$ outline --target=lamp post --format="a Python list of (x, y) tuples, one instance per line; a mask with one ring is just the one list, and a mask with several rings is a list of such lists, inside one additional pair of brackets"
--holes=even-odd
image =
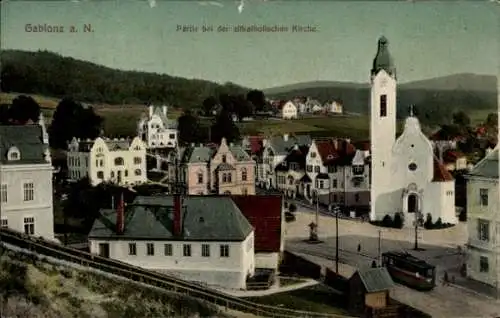
[(339, 235), (338, 216), (340, 212), (340, 209), (338, 205), (336, 205), (334, 209), (336, 222), (336, 254), (335, 256), (336, 264), (335, 266), (337, 275), (339, 272), (339, 268), (338, 270), (339, 264)]
[(316, 222), (312, 222), (309, 224), (310, 230), (310, 234), (309, 241), (312, 242), (319, 242), (318, 235), (319, 212), (319, 206), (318, 191), (316, 188), (313, 193), (315, 193), (316, 201), (315, 221)]

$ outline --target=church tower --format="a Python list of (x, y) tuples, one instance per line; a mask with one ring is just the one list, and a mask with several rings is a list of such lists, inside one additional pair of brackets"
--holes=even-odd
[(382, 36), (378, 42), (378, 47), (371, 71), (371, 91), (370, 114), (371, 169), (372, 174), (371, 195), (371, 206), (370, 219), (373, 220), (381, 219), (386, 213), (387, 209), (391, 204), (391, 184), (392, 148), (395, 142), (396, 134), (396, 70), (388, 49), (388, 40)]

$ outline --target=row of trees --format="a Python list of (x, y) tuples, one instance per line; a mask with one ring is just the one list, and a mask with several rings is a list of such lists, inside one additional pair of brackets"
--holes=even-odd
[(222, 94), (217, 97), (213, 96), (210, 96), (205, 99), (202, 104), (202, 111), (204, 116), (211, 117), (215, 112), (218, 113), (222, 109), (236, 115), (240, 120), (246, 117), (251, 116), (256, 112), (264, 111), (267, 105), (266, 99), (264, 93), (259, 90), (250, 90), (246, 95), (242, 94), (231, 95), (229, 94)]

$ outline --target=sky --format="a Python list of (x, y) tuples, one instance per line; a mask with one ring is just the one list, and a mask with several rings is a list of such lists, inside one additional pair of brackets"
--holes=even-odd
[[(188, 78), (197, 78), (223, 83), (228, 81), (248, 87), (261, 89), (295, 83), (320, 80), (356, 82), (367, 82), (378, 39), (382, 34), (388, 38), (390, 51), (396, 63), (399, 81), (405, 82), (465, 72), (496, 75), (499, 69), (500, 4), (486, 1), (441, 2), (427, 1), (368, 1), (300, 1), (246, 0), (241, 14), (237, 9), (240, 1), (222, 0), (216, 5), (185, 0), (181, 1), (156, 0), (153, 5), (147, 1), (1, 1), (1, 49), (46, 50), (114, 68), (161, 73)], [(291, 30), (292, 25), (315, 26), (317, 32), (216, 32), (219, 26), (241, 25), (287, 26)], [(28, 24), (64, 25), (64, 33), (29, 32)], [(199, 32), (178, 32), (177, 25), (191, 25), (200, 27)], [(213, 26), (214, 32), (201, 32), (201, 25)], [(90, 24), (93, 32), (83, 32), (83, 24)], [(68, 32), (71, 25), (79, 29), (77, 33)]]

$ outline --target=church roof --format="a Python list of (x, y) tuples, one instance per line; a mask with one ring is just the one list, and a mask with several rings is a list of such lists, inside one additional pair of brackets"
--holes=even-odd
[(378, 41), (378, 47), (376, 55), (373, 61), (373, 66), (371, 71), (372, 75), (376, 75), (382, 69), (386, 71), (389, 75), (394, 76), (396, 75), (396, 69), (392, 58), (389, 52), (388, 47), (388, 41), (383, 35)]
[(454, 179), (450, 172), (446, 169), (444, 165), (440, 163), (439, 159), (436, 157), (434, 157), (434, 173), (433, 177), (432, 182), (442, 182), (453, 181)]

